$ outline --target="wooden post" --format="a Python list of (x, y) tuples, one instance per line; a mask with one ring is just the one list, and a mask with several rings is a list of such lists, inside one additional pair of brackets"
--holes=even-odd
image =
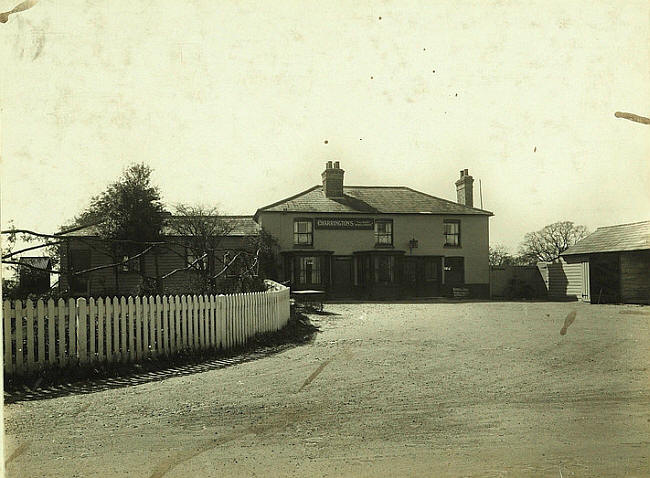
[(114, 313), (110, 297), (106, 297), (105, 304), (105, 331), (106, 345), (105, 354), (107, 362), (112, 362), (113, 358), (113, 335)]
[(156, 345), (157, 355), (161, 355), (164, 351), (162, 340), (162, 314), (163, 312), (161, 299), (160, 295), (156, 295)]
[(29, 371), (35, 368), (35, 346), (34, 323), (34, 310), (32, 300), (26, 300), (25, 316), (26, 320), (26, 336), (27, 340), (26, 347), (26, 356), (25, 369)]
[(169, 353), (169, 305), (167, 296), (162, 296), (162, 332), (162, 349), (166, 355)]
[(131, 296), (129, 296), (127, 302), (128, 311), (127, 324), (127, 356), (129, 361), (135, 361), (136, 357), (135, 348), (135, 334), (134, 330), (135, 326), (135, 314), (136, 316), (134, 298)]
[(181, 335), (181, 321), (182, 307), (181, 303), (180, 296), (176, 295), (174, 298), (175, 330), (175, 343), (174, 347), (176, 352), (182, 348)]
[(199, 343), (199, 349), (204, 351), (206, 342), (205, 341), (205, 337), (207, 321), (206, 318), (205, 298), (201, 294), (199, 297), (199, 319), (200, 323), (199, 327), (201, 331), (201, 339)]
[(87, 362), (87, 304), (85, 298), (81, 298), (77, 300), (77, 312), (78, 316), (77, 321), (77, 360), (81, 363)]
[(214, 295), (211, 294), (209, 297), (210, 307), (210, 346), (215, 349), (217, 348), (216, 336), (216, 327), (217, 307), (217, 303)]
[(23, 309), (21, 300), (16, 300), (15, 304), (16, 344), (16, 373), (23, 373), (24, 364), (24, 355), (23, 348), (24, 350), (23, 333)]
[(187, 313), (188, 315), (187, 298), (184, 294), (180, 297), (181, 301), (181, 322), (180, 326), (182, 337), (182, 348), (187, 350), (188, 344), (188, 320)]
[(192, 305), (192, 323), (193, 333), (191, 345), (194, 350), (198, 349), (199, 337), (199, 303), (198, 298), (195, 294), (191, 297)]
[(150, 324), (149, 301), (146, 296), (141, 298), (142, 304), (142, 332), (143, 352), (143, 356), (147, 357), (151, 355), (151, 351), (149, 339), (150, 335)]
[(156, 305), (154, 296), (149, 296), (148, 300), (149, 302), (149, 313), (148, 317), (149, 329), (149, 345), (152, 357), (153, 356), (157, 355), (156, 342), (156, 324), (155, 320), (156, 314)]
[(55, 319), (55, 303), (53, 299), (49, 299), (47, 302), (47, 312), (48, 334), (48, 356), (47, 360), (49, 365), (53, 365), (56, 357), (55, 350), (55, 326), (56, 328)]
[(89, 361), (96, 361), (96, 323), (97, 310), (96, 303), (94, 298), (90, 298), (88, 310), (89, 310), (89, 346), (88, 351), (89, 357)]
[(58, 358), (60, 366), (64, 366), (67, 362), (67, 351), (69, 348), (66, 343), (66, 312), (67, 314), (65, 300), (61, 298), (58, 301), (57, 319), (58, 327)]
[(112, 346), (113, 344), (113, 362), (119, 362), (121, 358), (120, 339), (120, 315), (121, 313), (119, 299), (115, 296), (113, 299), (112, 313), (113, 335)]
[(11, 303), (9, 300), (5, 300), (3, 304), (3, 335), (4, 357), (4, 372), (9, 375), (13, 373), (12, 352), (12, 334), (11, 321), (13, 313), (14, 312), (11, 307)]
[(40, 298), (37, 302), (37, 331), (38, 353), (38, 365), (40, 368), (44, 367), (46, 362), (45, 355), (45, 345), (47, 339), (45, 335), (45, 318), (46, 316), (44, 303)]
[(102, 298), (98, 298), (96, 303), (97, 309), (97, 360), (103, 361), (105, 357), (104, 342), (106, 337), (105, 322), (104, 318), (106, 309)]
[(77, 313), (76, 302), (74, 298), (70, 298), (68, 301), (68, 330), (69, 338), (68, 361), (70, 363), (75, 363), (77, 360)]
[(126, 362), (128, 359), (127, 324), (128, 308), (126, 297), (122, 296), (120, 299), (120, 338), (121, 336), (120, 345), (120, 356), (122, 362)]

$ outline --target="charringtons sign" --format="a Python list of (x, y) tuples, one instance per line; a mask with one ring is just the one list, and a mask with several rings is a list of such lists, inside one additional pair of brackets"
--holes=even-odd
[(374, 229), (374, 220), (371, 218), (351, 218), (347, 219), (337, 218), (315, 218), (315, 228), (320, 229)]

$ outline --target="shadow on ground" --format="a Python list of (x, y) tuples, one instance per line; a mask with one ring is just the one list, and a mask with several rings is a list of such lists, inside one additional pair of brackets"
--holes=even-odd
[(305, 315), (297, 314), (295, 318), (291, 319), (286, 327), (278, 332), (257, 337), (251, 341), (243, 348), (238, 349), (227, 355), (216, 352), (200, 355), (180, 355), (161, 360), (153, 360), (132, 364), (117, 364), (98, 366), (92, 369), (79, 369), (51, 370), (27, 377), (5, 379), (4, 403), (10, 403), (53, 398), (76, 394), (88, 394), (105, 390), (141, 384), (218, 369), (266, 357), (312, 341), (319, 330)]

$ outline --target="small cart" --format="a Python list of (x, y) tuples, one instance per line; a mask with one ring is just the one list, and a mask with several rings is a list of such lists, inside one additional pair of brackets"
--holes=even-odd
[(295, 291), (291, 291), (291, 295), (295, 302), (297, 307), (299, 305), (305, 308), (310, 307), (315, 310), (322, 311), (323, 309), (323, 304), (325, 297), (325, 291), (319, 290), (301, 290), (297, 291), (293, 290)]

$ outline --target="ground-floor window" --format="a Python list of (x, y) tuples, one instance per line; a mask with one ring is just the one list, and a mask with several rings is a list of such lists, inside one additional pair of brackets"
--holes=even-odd
[(297, 282), (302, 285), (319, 285), (322, 283), (321, 276), (321, 257), (317, 256), (300, 256), (295, 258), (294, 271)]

